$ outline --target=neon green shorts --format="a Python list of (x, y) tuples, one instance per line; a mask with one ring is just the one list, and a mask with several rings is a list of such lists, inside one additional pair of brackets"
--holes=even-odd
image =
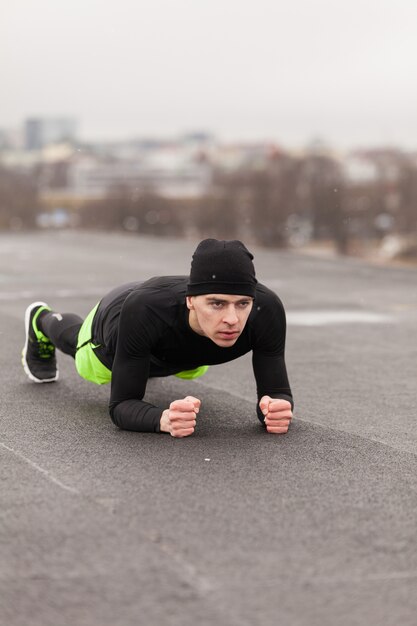
[[(87, 316), (81, 327), (78, 337), (77, 348), (75, 359), (76, 368), (79, 375), (83, 378), (91, 382), (98, 384), (105, 384), (110, 382), (112, 373), (99, 359), (93, 350), (101, 346), (92, 344), (92, 325), (95, 314), (99, 305), (99, 302)], [(177, 377), (188, 380), (194, 379), (203, 375), (207, 372), (209, 366), (200, 366), (194, 369), (182, 371), (175, 374)]]
[(99, 346), (92, 344), (92, 325), (95, 314), (99, 305), (99, 302), (87, 316), (82, 325), (78, 335), (77, 349), (75, 357), (75, 363), (78, 374), (85, 379), (98, 384), (105, 384), (111, 382), (111, 370), (106, 367), (99, 359), (96, 355), (94, 351)]

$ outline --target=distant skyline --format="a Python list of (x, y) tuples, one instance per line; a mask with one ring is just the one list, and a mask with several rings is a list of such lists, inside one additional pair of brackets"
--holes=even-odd
[(417, 87), (416, 70), (417, 48), (417, 4), (411, 0), (352, 0), (348, 3), (335, 0), (193, 0), (72, 0), (70, 4), (50, 0), (17, 0), (2, 4), (0, 26), (0, 81), (1, 87), (0, 128), (19, 128), (27, 117), (72, 117), (78, 120), (80, 140), (115, 140), (133, 137), (167, 137), (197, 130), (209, 132), (221, 140), (272, 140), (285, 147), (301, 147), (318, 138), (338, 149), (374, 145), (393, 145), (417, 151)]

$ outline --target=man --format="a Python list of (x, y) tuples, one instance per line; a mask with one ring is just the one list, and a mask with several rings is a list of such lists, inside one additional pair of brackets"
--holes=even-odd
[(193, 256), (190, 276), (173, 276), (152, 278), (144, 283), (130, 283), (114, 289), (97, 304), (84, 321), (78, 315), (54, 313), (44, 302), (35, 302), (27, 308), (25, 316), (26, 340), (22, 355), (22, 362), (26, 373), (32, 381), (39, 383), (53, 382), (58, 379), (55, 347), (74, 357), (77, 370), (82, 377), (99, 384), (111, 382), (110, 415), (113, 422), (122, 429), (146, 432), (167, 432), (176, 437), (186, 437), (194, 432), (201, 401), (193, 396), (175, 400), (168, 408), (162, 409), (143, 401), (148, 377), (175, 375), (189, 380), (204, 374), (209, 366), (233, 360), (251, 351), (258, 395), (257, 414), (269, 433), (281, 434), (287, 432), (292, 418), (293, 401), (286, 371), (284, 352), (286, 331), (285, 311), (278, 296), (256, 280), (253, 257), (242, 242), (206, 239), (199, 244)]

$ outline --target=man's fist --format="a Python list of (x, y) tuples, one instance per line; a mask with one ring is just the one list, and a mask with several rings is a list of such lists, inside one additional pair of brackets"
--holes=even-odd
[(263, 396), (259, 403), (260, 408), (264, 416), (264, 420), (268, 433), (283, 434), (287, 433), (291, 420), (293, 416), (290, 402), (282, 399), (274, 399), (268, 396)]
[(193, 434), (196, 424), (196, 416), (199, 411), (201, 401), (196, 397), (188, 396), (183, 399), (173, 401), (170, 405), (169, 409), (163, 411), (160, 421), (160, 430), (163, 432), (168, 432), (174, 437), (185, 437)]

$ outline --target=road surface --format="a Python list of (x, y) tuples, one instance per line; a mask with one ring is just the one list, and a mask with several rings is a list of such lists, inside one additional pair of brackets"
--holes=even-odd
[(172, 377), (149, 382), (146, 398), (165, 407), (172, 399), (192, 393), (203, 400), (195, 435), (180, 441), (164, 435), (123, 432), (114, 427), (107, 413), (108, 388), (94, 386), (77, 377), (70, 358), (59, 354), (60, 382), (49, 385), (30, 384), (21, 367), (20, 354), (24, 340), (23, 317), (26, 306), (33, 300), (46, 300), (56, 311), (86, 314), (105, 291), (122, 282), (163, 274), (187, 273), (195, 242), (121, 235), (63, 232), (0, 235), (0, 324), (2, 383), (0, 454), (0, 623), (5, 626), (221, 626), (416, 626), (417, 622), (417, 380), (417, 271), (377, 267), (355, 260), (327, 260), (278, 251), (254, 249), (258, 278), (279, 293), (288, 315), (287, 364), (296, 403), (295, 418), (288, 436), (274, 436), (264, 433), (255, 415), (255, 391), (249, 356), (225, 365), (213, 367), (200, 381), (183, 381)]

